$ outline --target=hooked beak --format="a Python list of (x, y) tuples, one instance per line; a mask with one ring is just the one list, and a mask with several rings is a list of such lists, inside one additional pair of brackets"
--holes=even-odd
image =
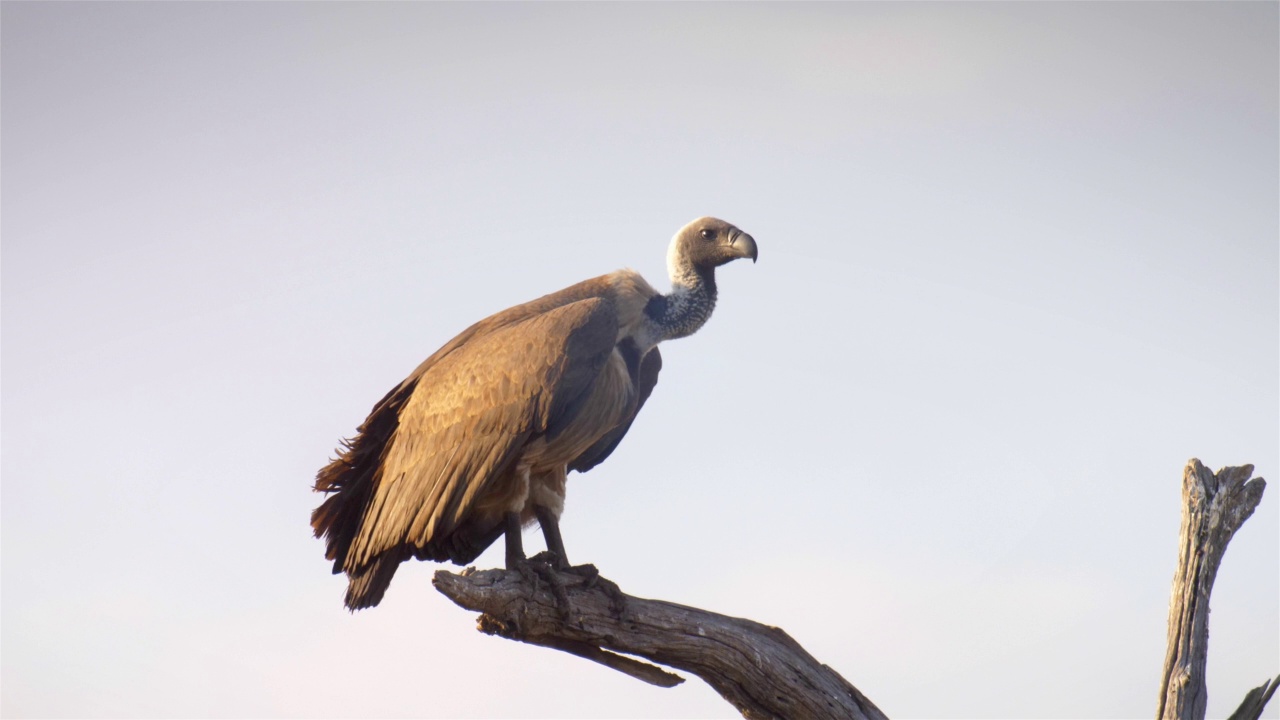
[(732, 236), (730, 240), (729, 245), (735, 257), (745, 258), (749, 258), (755, 263), (758, 256), (758, 251), (756, 243), (750, 235), (744, 232), (736, 231)]

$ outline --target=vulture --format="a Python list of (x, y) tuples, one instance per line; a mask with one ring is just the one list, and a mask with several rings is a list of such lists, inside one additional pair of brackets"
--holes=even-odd
[(587, 472), (612, 454), (655, 387), (662, 363), (657, 344), (694, 333), (709, 319), (717, 299), (715, 268), (739, 258), (758, 258), (753, 237), (719, 218), (703, 217), (681, 228), (670, 243), (667, 259), (672, 291), (661, 295), (639, 273), (626, 269), (593, 278), (480, 320), (446, 343), (376, 404), (353, 438), (342, 442), (336, 458), (318, 472), (314, 489), (328, 495), (310, 516), (314, 535), (324, 539), (334, 572), (348, 575), (345, 605), (353, 611), (379, 604), (399, 565), (410, 558), (466, 565), (505, 534), (507, 567), (515, 569), (527, 562), (522, 546), (521, 529), (537, 521), (556, 567), (569, 567), (559, 529), (568, 471)]

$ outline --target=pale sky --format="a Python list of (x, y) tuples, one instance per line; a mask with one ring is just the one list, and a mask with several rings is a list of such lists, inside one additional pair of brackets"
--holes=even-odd
[[(351, 615), (308, 524), (314, 475), (382, 395), (452, 335), (484, 315), (619, 267), (633, 267), (664, 289), (666, 243), (682, 224), (702, 214), (726, 218), (757, 238), (761, 259), (721, 270), (719, 309), (697, 336), (665, 344), (661, 383), (618, 452), (589, 474), (571, 476), (562, 530), (573, 561), (592, 562), (626, 591), (779, 625), (896, 718), (1131, 718), (1154, 714), (1179, 521), (1181, 468), (1193, 456), (1215, 468), (1252, 462), (1272, 486), (1229, 548), (1212, 600), (1208, 714), (1220, 718), (1280, 667), (1280, 4), (1269, 3), (859, 4), (594, 4), (4, 3), (2, 7), (3, 359), (1, 712), (7, 717), (736, 717), (699, 679), (661, 690), (571, 656), (479, 635), (472, 616), (431, 590), (432, 563), (404, 565), (380, 607)], [(501, 542), (476, 565), (501, 565)]]

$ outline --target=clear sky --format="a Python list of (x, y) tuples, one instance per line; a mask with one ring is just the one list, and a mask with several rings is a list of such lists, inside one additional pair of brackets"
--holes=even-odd
[[(725, 267), (717, 313), (698, 335), (665, 345), (662, 381), (619, 451), (592, 473), (571, 477), (563, 530), (573, 560), (595, 563), (627, 591), (778, 624), (895, 717), (1148, 717), (1154, 712), (1178, 530), (1182, 465), (1194, 455), (1214, 467), (1252, 462), (1273, 485), (1229, 549), (1213, 598), (1209, 715), (1221, 717), (1280, 667), (1280, 193), (1278, 3), (860, 4), (582, 4), (4, 3), (1, 10), (3, 266), (2, 705), (4, 716), (735, 717), (699, 680), (661, 690), (576, 658), (476, 634), (473, 617), (431, 590), (431, 563), (403, 566), (381, 607), (351, 616), (308, 523), (314, 475), (384, 393), (457, 331), (487, 314), (619, 267), (634, 267), (665, 289), (665, 247), (677, 228), (700, 214), (724, 217), (757, 238), (760, 262)], [(500, 546), (476, 564), (501, 565)]]

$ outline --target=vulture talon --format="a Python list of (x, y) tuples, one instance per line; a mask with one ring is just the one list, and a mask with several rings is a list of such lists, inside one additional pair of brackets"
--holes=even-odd
[(567, 568), (566, 572), (582, 577), (578, 586), (590, 591), (599, 586), (610, 599), (610, 608), (616, 619), (622, 620), (628, 608), (627, 597), (616, 583), (602, 576), (594, 564), (588, 563)]
[(629, 604), (625, 595), (617, 584), (603, 577), (599, 577), (598, 581), (603, 589), (610, 599), (610, 608), (617, 620), (625, 620), (629, 611)]
[(580, 585), (588, 589), (594, 588), (598, 580), (601, 577), (598, 568), (593, 564), (589, 563), (575, 566), (566, 566), (563, 570), (568, 573), (581, 577)]
[(514, 565), (508, 564), (507, 571), (515, 571), (521, 576), (522, 580), (530, 586), (529, 592), (525, 598), (526, 602), (533, 602), (537, 594), (541, 588), (539, 575), (534, 569), (533, 565), (526, 560), (515, 563)]
[[(757, 245), (750, 235), (723, 220), (702, 216), (678, 230), (666, 255), (672, 290), (664, 295), (635, 271), (622, 270), (592, 278), (480, 320), (450, 340), (377, 403), (353, 439), (344, 442), (335, 459), (318, 473), (313, 489), (329, 495), (310, 517), (314, 534), (326, 541), (325, 555), (349, 580), (346, 604), (353, 611), (380, 603), (401, 562), (411, 557), (468, 565), (502, 535), (507, 535), (507, 568), (521, 572), (538, 589), (533, 573), (549, 583), (567, 615), (567, 593), (557, 571), (571, 570), (558, 525), (569, 471), (587, 472), (612, 455), (656, 386), (662, 362), (658, 344), (694, 334), (709, 320), (717, 301), (716, 269), (736, 259), (757, 260)], [(536, 516), (552, 553), (530, 566), (520, 547), (521, 528)], [(589, 587), (598, 582), (595, 568), (583, 574)]]
[(560, 570), (566, 569), (562, 567), (563, 563), (555, 552), (549, 550), (545, 550), (536, 554), (528, 559), (529, 562), (538, 563)]
[(556, 569), (551, 565), (544, 562), (536, 562), (531, 560), (525, 563), (525, 567), (536, 577), (547, 584), (556, 602), (557, 608), (562, 619), (568, 621), (570, 617), (571, 605), (566, 586)]

